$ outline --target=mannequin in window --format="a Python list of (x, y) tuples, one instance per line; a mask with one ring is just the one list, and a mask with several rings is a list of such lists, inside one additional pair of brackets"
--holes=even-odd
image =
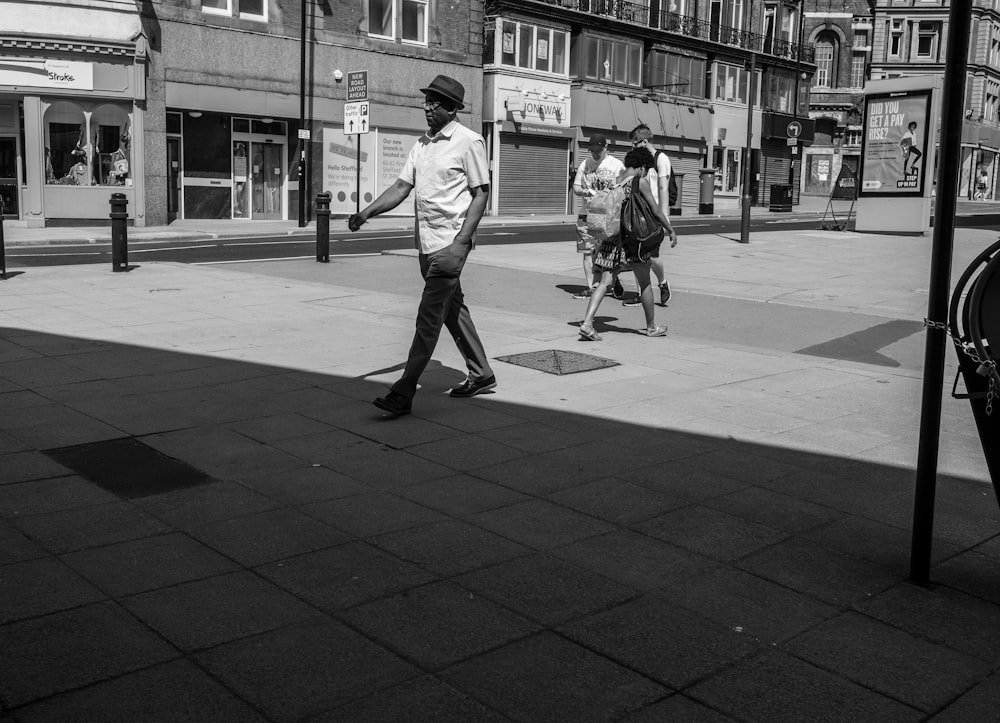
[(52, 184), (57, 180), (53, 168), (50, 148), (46, 147), (45, 150), (45, 175), (46, 183)]
[(71, 152), (74, 162), (68, 170), (65, 178), (72, 185), (79, 185), (83, 186), (90, 185), (87, 160), (88, 154), (84, 147), (78, 141), (75, 147)]

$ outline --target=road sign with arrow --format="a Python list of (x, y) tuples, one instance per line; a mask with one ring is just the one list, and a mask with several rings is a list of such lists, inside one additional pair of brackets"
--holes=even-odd
[(370, 118), (369, 111), (370, 105), (368, 101), (358, 101), (344, 103), (344, 133), (349, 135), (352, 134), (368, 134), (370, 127)]

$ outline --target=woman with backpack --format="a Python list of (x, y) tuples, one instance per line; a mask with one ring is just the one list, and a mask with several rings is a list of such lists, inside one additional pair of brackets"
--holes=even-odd
[[(640, 289), (639, 296), (646, 320), (645, 335), (652, 337), (666, 335), (667, 326), (655, 324), (655, 308), (650, 279), (650, 267), (652, 254), (655, 250), (626, 248), (620, 234), (603, 241), (593, 254), (594, 273), (600, 272), (601, 277), (591, 296), (585, 317), (579, 328), (580, 337), (585, 340), (598, 342), (601, 338), (593, 326), (594, 317), (616, 273), (622, 270), (632, 270)], [(664, 215), (652, 192), (647, 176), (649, 169), (654, 168), (654, 157), (647, 148), (639, 147), (629, 152), (624, 159), (625, 169), (616, 181), (616, 186), (633, 186), (633, 179), (638, 177), (637, 191), (642, 196), (653, 215), (666, 231), (672, 243), (676, 243), (676, 234), (668, 217)]]

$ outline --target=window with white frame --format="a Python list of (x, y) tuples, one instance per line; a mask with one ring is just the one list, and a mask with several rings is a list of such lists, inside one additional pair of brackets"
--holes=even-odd
[(993, 25), (991, 31), (991, 39), (989, 61), (989, 65), (994, 68), (1000, 68), (1000, 27)]
[(233, 16), (249, 20), (268, 21), (268, 0), (201, 0), (202, 11), (209, 14)]
[(568, 55), (569, 35), (568, 31), (509, 20), (502, 20), (500, 32), (501, 39), (498, 62), (502, 65), (568, 77)]
[(619, 39), (613, 39), (589, 35), (585, 35), (575, 38), (575, 45), (578, 74), (586, 79), (637, 87), (641, 87), (642, 61), (642, 44)]
[(985, 89), (985, 94), (983, 110), (983, 119), (987, 121), (997, 121), (998, 102), (1000, 102), (1000, 84), (993, 81), (987, 81)]
[(887, 54), (889, 58), (901, 58), (903, 53), (904, 45), (905, 25), (903, 19), (894, 19), (890, 21), (889, 30), (889, 41), (886, 48)]
[(829, 33), (824, 33), (815, 41), (815, 62), (817, 66), (817, 71), (814, 77), (814, 87), (821, 88), (835, 87), (835, 75), (836, 37)]
[(860, 88), (864, 87), (866, 78), (867, 56), (863, 53), (853, 53), (852, 58), (850, 88)]
[[(720, 101), (726, 101), (742, 103), (746, 104), (749, 93), (749, 71), (742, 66), (716, 62), (714, 71), (714, 99)], [(760, 83), (758, 83), (758, 100), (760, 93)]]
[(936, 22), (920, 21), (917, 26), (916, 53), (916, 57), (924, 59), (933, 60), (937, 60), (938, 43), (938, 39), (940, 32), (940, 24)]
[(857, 49), (868, 49), (870, 44), (868, 28), (855, 28), (853, 32), (853, 47)]
[(705, 98), (705, 83), (706, 59), (689, 56), (679, 53), (651, 50), (648, 56), (644, 76), (645, 87), (675, 95), (701, 98)]
[(393, 40), (398, 38), (404, 42), (423, 45), (427, 45), (427, 31), (428, 23), (427, 0), (368, 0), (368, 36)]

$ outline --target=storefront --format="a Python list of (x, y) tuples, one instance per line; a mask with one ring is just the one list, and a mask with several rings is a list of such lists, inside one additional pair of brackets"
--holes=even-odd
[(568, 175), (572, 140), (576, 134), (570, 123), (571, 107), (568, 84), (560, 81), (533, 79), (500, 73), (487, 76), (484, 80), (484, 136), (487, 140), (492, 171), (490, 214), (566, 214), (569, 188)]
[(141, 35), (134, 43), (34, 41), (20, 45), (16, 51), (0, 44), (0, 192), (4, 200), (4, 215), (35, 226), (109, 218), (111, 193), (126, 195), (128, 216), (138, 225), (146, 223), (143, 178), (143, 148), (132, 139), (142, 138), (145, 117), (142, 107), (145, 96), (145, 43)]
[(814, 120), (803, 117), (797, 118), (787, 114), (764, 112), (762, 116), (762, 128), (760, 174), (760, 181), (755, 201), (760, 204), (769, 204), (772, 186), (791, 186), (791, 204), (798, 204), (803, 153), (803, 149), (812, 144), (814, 137)]
[[(712, 118), (712, 145), (710, 157), (711, 165), (715, 172), (715, 208), (739, 207), (744, 181), (744, 151), (747, 138), (747, 105), (716, 101)], [(760, 132), (761, 114), (756, 109), (753, 114), (754, 131), (751, 138), (751, 196), (752, 204), (758, 203), (760, 188), (760, 159), (761, 136)]]

